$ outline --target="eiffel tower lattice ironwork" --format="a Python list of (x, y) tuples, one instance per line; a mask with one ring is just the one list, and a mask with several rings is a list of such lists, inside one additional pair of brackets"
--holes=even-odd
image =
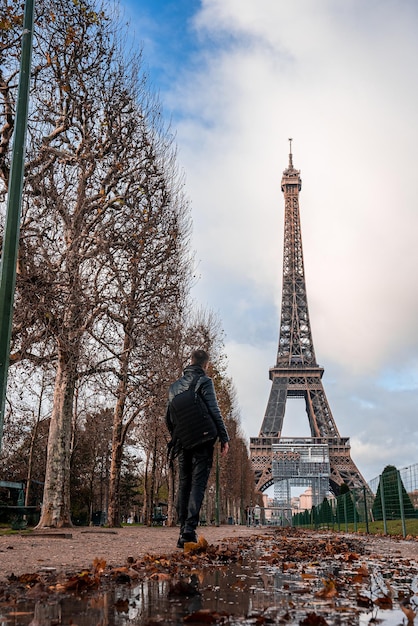
[(287, 397), (304, 398), (311, 432), (309, 443), (328, 446), (330, 472), (329, 477), (330, 490), (337, 496), (343, 483), (350, 488), (366, 487), (367, 484), (351, 458), (349, 438), (341, 437), (333, 417), (322, 383), (323, 368), (317, 364), (310, 325), (305, 278), (299, 207), (299, 193), (301, 189), (300, 171), (294, 168), (290, 139), (289, 164), (282, 177), (281, 186), (285, 201), (282, 302), (281, 310), (280, 333), (276, 365), (268, 372), (273, 383), (259, 436), (250, 439), (250, 453), (256, 481), (256, 486), (259, 491), (264, 491), (276, 481), (273, 475), (273, 464), (278, 444), (282, 442), (281, 436)]

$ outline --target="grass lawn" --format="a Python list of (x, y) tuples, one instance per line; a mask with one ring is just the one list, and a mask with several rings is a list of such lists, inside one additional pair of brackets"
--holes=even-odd
[[(358, 522), (356, 526), (352, 523), (336, 525), (338, 524), (321, 525), (319, 529), (329, 528), (335, 530), (339, 530), (343, 532), (358, 532), (367, 533), (366, 523), (362, 522)], [(396, 536), (403, 536), (402, 520), (388, 520), (386, 523), (387, 535)], [(406, 533), (407, 536), (418, 536), (418, 519), (408, 519), (405, 521)], [(384, 525), (383, 521), (376, 521), (374, 522), (369, 522), (368, 529), (369, 534), (384, 534)], [(308, 528), (313, 528), (313, 526), (308, 526)]]

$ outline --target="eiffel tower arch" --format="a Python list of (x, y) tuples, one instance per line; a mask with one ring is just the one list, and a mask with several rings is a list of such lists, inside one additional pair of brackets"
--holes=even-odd
[[(299, 194), (302, 183), (299, 171), (294, 168), (290, 139), (289, 165), (283, 172), (281, 187), (285, 201), (282, 298), (279, 340), (276, 363), (268, 372), (272, 384), (265, 414), (258, 437), (250, 438), (250, 454), (255, 476), (257, 490), (263, 492), (271, 485), (275, 485), (275, 497), (282, 501), (280, 507), (290, 506), (289, 483), (294, 486), (306, 484), (317, 485), (313, 490), (313, 504), (318, 504), (324, 497), (324, 477), (327, 489), (337, 496), (343, 483), (351, 488), (369, 487), (351, 458), (349, 438), (340, 436), (329, 405), (322, 382), (324, 370), (316, 361), (309, 316), (304, 267), (299, 204)], [(311, 437), (290, 439), (285, 439), (281, 437), (287, 397), (303, 398), (310, 427)]]

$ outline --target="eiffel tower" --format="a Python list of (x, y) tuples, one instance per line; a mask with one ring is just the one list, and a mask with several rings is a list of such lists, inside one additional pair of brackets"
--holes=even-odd
[[(300, 457), (301, 446), (313, 446), (326, 451), (328, 465), (326, 482), (334, 496), (339, 494), (341, 485), (345, 483), (350, 488), (369, 487), (351, 458), (349, 438), (340, 436), (322, 384), (324, 369), (317, 364), (312, 337), (309, 317), (302, 246), (299, 204), (299, 193), (301, 189), (300, 172), (293, 167), (292, 144), (290, 139), (289, 164), (282, 177), (281, 186), (285, 201), (282, 302), (279, 341), (276, 365), (268, 370), (272, 386), (259, 436), (250, 439), (250, 454), (255, 476), (257, 491), (264, 491), (284, 477), (273, 470), (274, 466), (283, 468), (280, 459), (295, 467), (295, 459)], [(286, 440), (281, 437), (287, 397), (304, 398), (312, 438), (289, 440), (288, 451), (283, 452), (283, 445)], [(293, 446), (292, 441), (300, 446)]]

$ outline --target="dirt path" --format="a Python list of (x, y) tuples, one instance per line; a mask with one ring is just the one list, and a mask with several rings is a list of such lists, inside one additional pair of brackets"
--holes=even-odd
[[(176, 544), (179, 532), (178, 528), (132, 526), (119, 529), (79, 528), (63, 529), (12, 535), (0, 536), (0, 580), (4, 580), (12, 573), (18, 576), (24, 573), (35, 573), (52, 567), (58, 572), (77, 572), (92, 565), (94, 558), (101, 558), (114, 567), (125, 565), (128, 558), (137, 558), (148, 553), (160, 555), (178, 551)], [(214, 527), (201, 527), (198, 534), (204, 536), (209, 543), (217, 544), (228, 538), (244, 537), (266, 531), (259, 528), (250, 528), (243, 526), (228, 526)]]
[[(114, 567), (123, 566), (129, 558), (135, 559), (148, 553), (159, 555), (177, 552), (176, 545), (178, 534), (178, 528), (158, 527), (151, 528), (134, 526), (111, 530), (95, 528), (77, 528), (0, 536), (0, 580), (4, 580), (12, 574), (18, 575), (43, 571), (53, 568), (57, 573), (62, 572), (66, 573), (77, 572), (85, 568), (90, 568), (95, 558), (104, 559), (108, 565)], [(418, 541), (361, 535), (356, 535), (364, 545), (365, 553), (379, 555), (397, 555), (418, 561)], [(256, 534), (267, 534), (275, 531), (268, 528), (262, 528), (239, 526), (222, 526), (220, 527), (203, 527), (199, 529), (199, 534), (203, 535), (210, 544), (216, 544), (239, 537), (246, 537)], [(330, 533), (315, 534), (323, 537)]]

